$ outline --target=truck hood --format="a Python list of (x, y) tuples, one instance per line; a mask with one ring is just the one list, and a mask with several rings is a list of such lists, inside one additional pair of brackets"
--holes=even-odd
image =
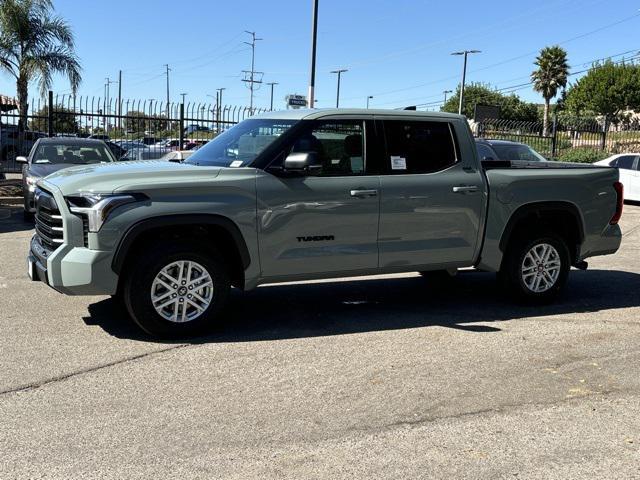
[(162, 184), (200, 184), (216, 177), (220, 173), (221, 167), (208, 167), (157, 160), (150, 160), (146, 161), (130, 161), (78, 166), (58, 171), (46, 177), (43, 182), (57, 187), (64, 195), (75, 194), (83, 192), (104, 193), (111, 193), (119, 191), (126, 191), (143, 190), (147, 188), (155, 188)]

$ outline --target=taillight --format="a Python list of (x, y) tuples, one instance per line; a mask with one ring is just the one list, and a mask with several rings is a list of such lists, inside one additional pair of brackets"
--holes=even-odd
[(613, 225), (617, 224), (622, 216), (624, 200), (624, 190), (622, 182), (615, 182), (613, 185), (617, 195), (616, 210), (613, 216), (610, 221), (610, 224)]

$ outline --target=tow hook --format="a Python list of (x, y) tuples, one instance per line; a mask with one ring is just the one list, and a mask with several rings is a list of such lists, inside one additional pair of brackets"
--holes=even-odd
[(574, 264), (574, 266), (578, 269), (583, 270), (587, 270), (588, 268), (588, 262), (587, 262), (583, 260)]

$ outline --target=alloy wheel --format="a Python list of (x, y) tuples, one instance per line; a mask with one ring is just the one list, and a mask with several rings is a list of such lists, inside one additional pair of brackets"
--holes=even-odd
[(185, 323), (196, 319), (204, 313), (212, 302), (214, 291), (213, 281), (208, 271), (201, 265), (193, 261), (184, 260), (170, 263), (161, 269), (154, 278), (151, 288), (151, 301), (156, 312), (167, 321), (178, 323)]
[(531, 291), (535, 293), (542, 293), (547, 291), (553, 287), (557, 283), (561, 270), (561, 258), (556, 248), (547, 243), (535, 244), (525, 255), (521, 267), (521, 277), (525, 286)]

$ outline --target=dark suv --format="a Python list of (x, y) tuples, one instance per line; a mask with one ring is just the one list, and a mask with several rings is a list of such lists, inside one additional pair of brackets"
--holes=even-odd
[(547, 159), (526, 144), (512, 141), (488, 139), (476, 139), (476, 147), (481, 160), (516, 160), (534, 162), (547, 161)]

